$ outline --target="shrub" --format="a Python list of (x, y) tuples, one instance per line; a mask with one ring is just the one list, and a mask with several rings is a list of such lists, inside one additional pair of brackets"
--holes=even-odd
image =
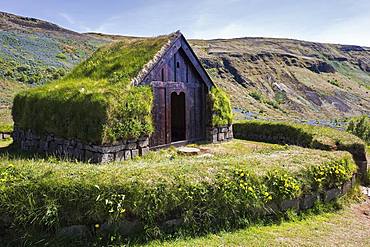
[(352, 118), (348, 124), (347, 129), (347, 131), (359, 137), (363, 140), (368, 144), (370, 145), (370, 119), (368, 116), (364, 115), (360, 117), (358, 117)]
[(249, 95), (256, 100), (262, 102), (263, 100), (263, 94), (262, 96), (261, 92), (257, 91), (252, 91), (254, 92), (250, 92)]
[(233, 119), (232, 112), (231, 103), (226, 93), (219, 88), (217, 87), (213, 87), (210, 92), (209, 95), (209, 103), (212, 114), (211, 125), (214, 126), (222, 126), (231, 124)]
[(287, 172), (282, 170), (273, 170), (268, 173), (268, 174), (265, 179), (266, 179), (266, 183), (268, 186), (269, 191), (271, 191), (272, 197), (273, 199), (277, 200), (292, 199), (298, 197), (301, 193), (301, 186), (297, 178), (296, 178)]
[(68, 59), (67, 58), (67, 56), (63, 53), (58, 53), (56, 56), (56, 58), (58, 58), (62, 60)]
[(335, 86), (340, 87), (340, 85), (337, 79), (332, 79), (334, 80), (327, 80), (328, 82), (329, 83)]
[(329, 163), (324, 164), (319, 166), (313, 166), (308, 168), (306, 174), (309, 179), (311, 187), (311, 191), (321, 191), (334, 188), (339, 188), (345, 181), (349, 181), (355, 171), (356, 173), (356, 165), (348, 159), (342, 159), (337, 161)]

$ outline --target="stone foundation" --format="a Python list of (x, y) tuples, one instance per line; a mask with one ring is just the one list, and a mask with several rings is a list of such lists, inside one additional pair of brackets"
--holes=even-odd
[(0, 132), (0, 140), (7, 139), (11, 137), (11, 133), (9, 132)]
[(207, 140), (212, 143), (220, 143), (226, 141), (232, 140), (233, 138), (233, 132), (232, 125), (228, 125), (230, 126), (211, 127), (210, 126), (207, 130)]
[(19, 128), (15, 128), (12, 135), (14, 144), (19, 146), (21, 150), (30, 151), (34, 151), (40, 153), (50, 154), (75, 160), (94, 163), (103, 163), (115, 161), (129, 160), (137, 156), (145, 155), (149, 150), (149, 137), (145, 137), (134, 140), (128, 140), (120, 141), (114, 144), (104, 145), (85, 144), (77, 140), (68, 140), (56, 137), (51, 134), (43, 136), (40, 136), (34, 133), (30, 130), (24, 130)]

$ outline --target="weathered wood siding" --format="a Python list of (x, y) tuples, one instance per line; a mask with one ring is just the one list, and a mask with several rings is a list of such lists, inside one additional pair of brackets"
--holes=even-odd
[(149, 76), (145, 79), (147, 83), (151, 83), (153, 88), (154, 98), (153, 118), (155, 127), (155, 131), (151, 138), (150, 145), (153, 147), (171, 143), (171, 93), (175, 92), (178, 94), (185, 92), (186, 132), (186, 140), (191, 141), (205, 139), (206, 133), (207, 116), (206, 111), (206, 96), (208, 92), (208, 87), (200, 75), (199, 71), (187, 52), (190, 52), (187, 46), (179, 40), (168, 53), (167, 56), (164, 56), (157, 67), (150, 72)]

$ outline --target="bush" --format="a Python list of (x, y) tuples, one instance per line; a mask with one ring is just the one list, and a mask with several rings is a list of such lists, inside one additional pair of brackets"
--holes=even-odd
[(265, 179), (266, 179), (266, 183), (272, 195), (272, 198), (275, 198), (275, 200), (279, 200), (292, 199), (298, 197), (301, 193), (301, 187), (300, 183), (297, 178), (291, 175), (287, 172), (282, 170), (274, 170), (269, 172)]
[(307, 169), (307, 176), (311, 186), (310, 191), (321, 191), (333, 188), (340, 188), (344, 181), (348, 181), (351, 177), (353, 172), (356, 171), (356, 166), (353, 162), (349, 162), (349, 159), (342, 159), (335, 162), (329, 163), (319, 166), (313, 166)]
[(58, 53), (56, 56), (56, 58), (58, 58), (62, 60), (66, 60), (67, 58), (67, 56), (63, 53)]
[(215, 127), (216, 126), (221, 126), (230, 125), (232, 122), (233, 117), (232, 114), (231, 102), (226, 93), (217, 87), (213, 87), (210, 92), (209, 95), (209, 102), (210, 108), (212, 112), (211, 126)]
[(260, 93), (262, 92), (256, 91), (252, 91), (254, 92), (250, 92), (249, 95), (256, 100), (262, 102), (264, 99), (262, 94)]
[(359, 137), (363, 140), (368, 144), (370, 145), (370, 119), (368, 116), (364, 115), (360, 117), (358, 117), (352, 118), (349, 123), (347, 127), (347, 131)]
[(166, 221), (175, 220), (181, 223), (178, 230), (183, 233), (194, 235), (225, 229), (230, 229), (249, 224), (266, 213), (268, 203), (294, 198), (301, 195), (303, 190), (309, 194), (320, 188), (329, 188), (336, 187), (350, 178), (355, 170), (350, 155), (340, 157), (337, 161), (321, 164), (315, 164), (310, 168), (292, 172), (275, 170), (267, 174), (257, 174), (245, 167), (236, 165), (215, 166), (203, 170), (203, 166), (186, 166), (182, 164), (171, 166), (136, 168), (128, 169), (117, 165), (93, 166), (77, 163), (65, 163), (55, 164), (42, 161), (13, 161), (3, 158), (0, 167), (0, 215), (8, 215), (12, 222), (11, 233), (21, 235), (26, 232), (53, 232), (62, 227), (83, 224), (93, 229), (94, 225), (125, 220), (137, 220), (143, 224), (140, 233), (142, 238), (162, 237), (174, 230), (166, 228)]

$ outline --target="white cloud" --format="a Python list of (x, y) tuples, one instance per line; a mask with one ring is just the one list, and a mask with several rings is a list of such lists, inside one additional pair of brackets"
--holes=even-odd
[(62, 13), (58, 13), (59, 15), (60, 16), (66, 20), (69, 25), (75, 29), (80, 32), (86, 32), (91, 31), (91, 28), (85, 25), (79, 21), (75, 20), (73, 17), (66, 13), (60, 12)]
[(352, 44), (366, 45), (366, 46), (370, 47), (370, 16), (356, 16), (351, 18), (338, 20), (335, 22), (326, 26), (323, 26), (319, 29), (317, 34), (312, 37), (313, 39), (317, 39), (323, 42), (331, 43)]

